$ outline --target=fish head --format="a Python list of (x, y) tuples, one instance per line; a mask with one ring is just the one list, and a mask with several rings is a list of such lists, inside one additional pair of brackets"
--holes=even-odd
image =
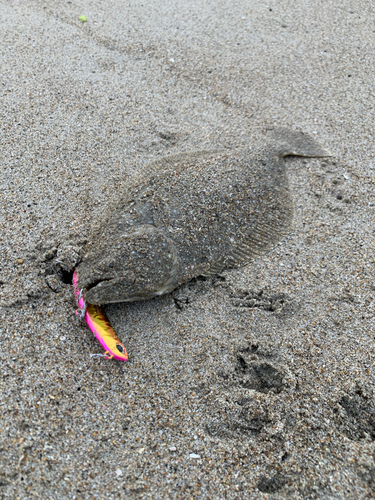
[(171, 239), (162, 231), (152, 226), (144, 225), (134, 229), (131, 233), (118, 234), (111, 245), (92, 247), (77, 268), (79, 289), (83, 289), (84, 300), (92, 304), (101, 304), (145, 300), (171, 291), (176, 285), (176, 277), (179, 267), (179, 260), (177, 251)]

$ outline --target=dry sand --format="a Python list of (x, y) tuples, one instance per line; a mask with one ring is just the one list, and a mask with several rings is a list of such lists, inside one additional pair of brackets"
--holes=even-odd
[[(369, 498), (375, 496), (374, 311), (374, 126), (375, 8), (369, 1), (256, 1), (162, 2), (0, 0), (1, 183), (0, 212), (1, 389), (0, 400), (0, 499), (231, 498)], [(335, 154), (331, 161), (287, 159), (296, 208), (294, 231), (267, 256), (243, 268), (206, 280), (198, 279), (168, 296), (141, 303), (111, 305), (104, 308), (131, 356), (127, 365), (89, 356), (103, 351), (92, 335), (73, 313), (75, 306), (71, 286), (62, 282), (55, 261), (68, 245), (83, 247), (93, 218), (99, 214), (107, 198), (146, 162), (164, 155), (200, 149), (243, 148), (260, 130), (269, 125), (289, 126), (310, 133)]]

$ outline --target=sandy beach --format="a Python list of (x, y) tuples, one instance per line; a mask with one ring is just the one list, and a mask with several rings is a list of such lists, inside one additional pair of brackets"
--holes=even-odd
[[(368, 1), (271, 1), (143, 2), (111, 0), (0, 0), (0, 499), (249, 499), (366, 499), (375, 497), (375, 256), (375, 161), (374, 128), (375, 7)], [(102, 307), (130, 355), (127, 364), (94, 356), (104, 352), (85, 324), (74, 313), (76, 306), (69, 272), (62, 272), (59, 259), (83, 255), (92, 223), (100, 217), (107, 200), (126, 189), (126, 181), (149, 161), (184, 152), (245, 149), (267, 129), (277, 125), (307, 132), (334, 155), (325, 159), (285, 158), (295, 205), (295, 220), (292, 230), (269, 254), (245, 266), (208, 278), (198, 277), (170, 294), (143, 302), (113, 304)]]

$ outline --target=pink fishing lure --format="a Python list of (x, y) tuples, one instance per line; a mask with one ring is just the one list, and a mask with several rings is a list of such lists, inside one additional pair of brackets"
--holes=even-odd
[(75, 269), (73, 276), (73, 285), (78, 307), (81, 309), (75, 312), (83, 317), (92, 332), (105, 350), (104, 356), (107, 360), (112, 358), (123, 361), (127, 361), (128, 357), (126, 349), (117, 336), (114, 330), (99, 306), (87, 303), (84, 299), (78, 287), (78, 275)]

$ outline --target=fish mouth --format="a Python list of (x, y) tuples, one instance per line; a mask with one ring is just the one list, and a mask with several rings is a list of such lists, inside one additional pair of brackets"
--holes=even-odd
[(99, 303), (93, 298), (101, 295), (101, 291), (109, 286), (118, 282), (118, 278), (114, 276), (106, 277), (87, 277), (78, 275), (78, 283), (79, 289), (83, 290), (83, 296), (85, 300), (89, 303), (94, 304)]
[(112, 281), (114, 281), (114, 278), (105, 278), (101, 279), (95, 280), (90, 283), (84, 287), (84, 290), (87, 292), (102, 284), (102, 283), (106, 283)]
[(108, 288), (114, 285), (118, 284), (119, 280), (115, 278), (104, 278), (98, 279), (92, 281), (85, 286), (83, 290), (83, 295), (85, 299), (88, 303), (100, 305), (101, 304), (108, 303), (109, 301), (104, 299), (104, 295), (106, 295), (106, 290), (108, 293)]
[[(164, 294), (167, 290), (161, 289), (157, 291), (142, 292), (138, 291), (125, 295), (121, 289), (120, 292), (117, 288), (123, 282), (123, 278), (103, 278), (90, 281), (86, 286), (82, 287), (84, 300), (86, 300), (88, 304), (99, 305), (114, 303), (118, 303), (138, 301), (146, 300), (150, 298)], [(113, 288), (113, 293), (109, 295), (107, 290)]]

